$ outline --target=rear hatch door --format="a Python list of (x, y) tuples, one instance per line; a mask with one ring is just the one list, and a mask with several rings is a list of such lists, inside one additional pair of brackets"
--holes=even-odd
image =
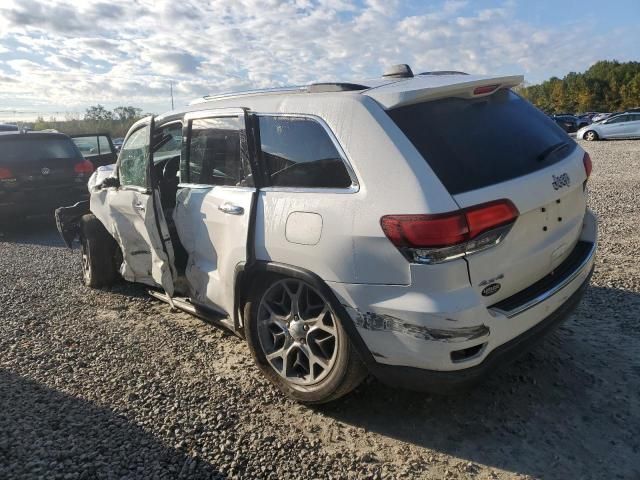
[[(551, 119), (509, 89), (499, 89), (491, 94), (476, 98), (472, 96), (448, 97), (392, 109), (387, 112), (419, 151), (461, 208), (469, 207), (501, 199), (508, 199), (518, 208), (519, 216), (502, 242), (484, 251), (466, 256), (471, 284), (482, 294), (487, 305), (491, 305), (524, 289), (549, 273), (569, 255), (576, 244), (581, 230), (586, 204), (583, 184), (586, 179), (582, 149)], [(498, 282), (498, 287), (484, 288)]]
[[(551, 272), (567, 258), (576, 245), (581, 232), (586, 206), (586, 199), (582, 184), (586, 178), (582, 160), (583, 152), (576, 147), (566, 160), (536, 172), (513, 180), (470, 192), (455, 195), (454, 199), (463, 208), (479, 204), (489, 200), (504, 198), (511, 200), (520, 212), (516, 221), (502, 242), (493, 248), (467, 256), (471, 284), (479, 292), (487, 305), (491, 305), (528, 287)], [(489, 285), (500, 284), (498, 291)]]

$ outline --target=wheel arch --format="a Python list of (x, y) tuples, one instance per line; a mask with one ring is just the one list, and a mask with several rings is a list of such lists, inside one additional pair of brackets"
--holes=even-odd
[(347, 311), (333, 291), (318, 275), (311, 271), (297, 266), (277, 262), (263, 261), (256, 261), (249, 265), (240, 263), (236, 268), (234, 295), (234, 314), (233, 319), (235, 329), (244, 337), (244, 320), (243, 315), (244, 305), (248, 301), (251, 290), (256, 283), (266, 275), (274, 274), (294, 278), (305, 281), (315, 288), (325, 297), (340, 319), (345, 319), (341, 323), (349, 338), (362, 360), (368, 368), (374, 365), (376, 361), (358, 332)]

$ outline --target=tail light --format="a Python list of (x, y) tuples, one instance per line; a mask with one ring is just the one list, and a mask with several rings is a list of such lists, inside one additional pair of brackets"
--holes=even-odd
[(388, 215), (381, 218), (381, 225), (385, 234), (408, 260), (415, 263), (432, 264), (451, 260), (489, 248), (500, 243), (512, 226), (520, 212), (510, 200), (502, 199), (491, 202), (444, 214), (428, 215)]
[(93, 164), (89, 161), (88, 160), (84, 160), (80, 162), (75, 164), (74, 169), (75, 173), (79, 175), (89, 174), (89, 176), (92, 172), (93, 174), (94, 168)]
[(10, 169), (9, 169), (5, 167), (0, 167), (0, 181), (3, 180), (10, 180), (14, 179), (14, 176)]
[(585, 152), (584, 156), (583, 157), (583, 162), (587, 179), (589, 179), (590, 176), (592, 171), (592, 162), (588, 153)]

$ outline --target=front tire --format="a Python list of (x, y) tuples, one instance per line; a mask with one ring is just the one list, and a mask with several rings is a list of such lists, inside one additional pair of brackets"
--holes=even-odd
[(86, 286), (93, 288), (100, 288), (112, 285), (116, 280), (118, 276), (118, 271), (116, 258), (119, 251), (119, 247), (113, 238), (98, 219), (92, 214), (85, 214), (80, 221), (80, 239), (82, 258), (82, 263), (83, 281)]
[(325, 403), (339, 398), (356, 388), (366, 375), (366, 368), (357, 353), (330, 303), (316, 288), (302, 280), (273, 275), (265, 278), (255, 286), (245, 307), (245, 330), (248, 343), (255, 361), (266, 378), (292, 399), (307, 404)]
[(598, 133), (592, 130), (588, 130), (583, 136), (583, 138), (588, 141), (597, 141), (599, 138)]

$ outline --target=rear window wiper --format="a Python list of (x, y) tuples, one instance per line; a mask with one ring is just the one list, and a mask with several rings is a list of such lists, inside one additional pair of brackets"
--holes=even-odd
[(542, 162), (549, 158), (550, 156), (559, 151), (569, 147), (569, 142), (560, 142), (549, 147), (537, 156), (537, 161)]

